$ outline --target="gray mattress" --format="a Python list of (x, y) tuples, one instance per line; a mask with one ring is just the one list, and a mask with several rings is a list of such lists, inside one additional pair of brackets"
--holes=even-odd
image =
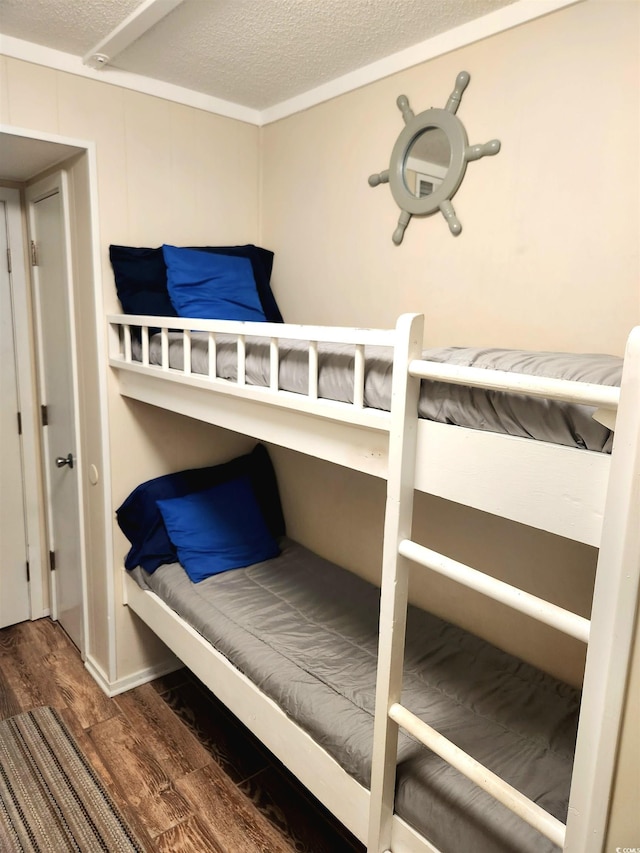
[[(513, 394), (423, 380), (419, 409), (420, 416), (430, 420), (540, 440), (597, 451), (611, 452), (611, 431), (592, 418), (593, 408)], [(479, 367), (607, 385), (620, 385), (622, 358), (601, 354), (575, 354), (463, 347), (425, 349), (422, 356), (427, 360), (458, 365)], [(319, 344), (319, 397), (350, 402), (353, 398), (353, 369), (354, 355), (352, 346)], [(389, 411), (390, 406), (392, 363), (391, 348), (371, 346), (365, 348), (365, 406)], [(308, 358), (305, 342), (281, 340), (280, 345), (279, 387), (288, 391), (307, 393)], [(268, 385), (270, 369), (268, 340), (247, 337), (247, 385)], [(217, 375), (235, 382), (237, 375), (237, 352), (234, 337), (222, 335), (218, 336)], [(208, 373), (207, 333), (192, 333), (192, 373)], [(183, 334), (169, 333), (169, 367), (183, 369)], [(150, 363), (161, 364), (160, 334), (150, 337)], [(134, 358), (140, 359), (140, 343), (133, 341)]]
[[(370, 774), (378, 629), (379, 589), (285, 538), (280, 557), (192, 584), (179, 564), (163, 565), (152, 576), (137, 568), (134, 573), (140, 585), (149, 587), (193, 626), (334, 757), (355, 778), (368, 787)], [(403, 704), (562, 821), (566, 820), (579, 702), (579, 692), (468, 633), (418, 609), (410, 608), (406, 647)], [(396, 811), (445, 853), (467, 850), (476, 853), (543, 853), (559, 849), (405, 733), (400, 736)]]

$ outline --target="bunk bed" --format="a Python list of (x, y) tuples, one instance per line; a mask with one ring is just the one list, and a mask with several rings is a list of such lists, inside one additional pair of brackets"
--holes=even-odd
[[(494, 851), (596, 851), (602, 848), (635, 619), (640, 557), (638, 494), (640, 415), (640, 330), (629, 338), (620, 387), (615, 364), (607, 363), (604, 378), (571, 362), (559, 379), (527, 354), (423, 351), (423, 317), (403, 315), (394, 330), (366, 330), (123, 315), (109, 316), (109, 361), (123, 395), (386, 479), (387, 487), (381, 592), (282, 538), (278, 557), (192, 585), (175, 562), (147, 575), (142, 569), (123, 573), (125, 602), (373, 853), (467, 849)], [(591, 620), (580, 617), (410, 541), (414, 490), (423, 491), (600, 548)], [(457, 629), (407, 605), (409, 565), (443, 574), (589, 644), (581, 702), (576, 692)], [(348, 653), (326, 670), (292, 658), (266, 615), (276, 598), (311, 623), (327, 625), (345, 649), (360, 649), (354, 662), (364, 681), (345, 671), (353, 696), (334, 681), (335, 670), (347, 666)], [(425, 660), (429, 644), (454, 667), (442, 673), (444, 706), (425, 707), (418, 689), (435, 663)], [(474, 411), (495, 412), (497, 399), (505, 401), (507, 414), (468, 423), (441, 401), (444, 387), (458, 389), (462, 398), (472, 395)], [(529, 796), (487, 768), (495, 764), (491, 743), (508, 755), (504, 776), (530, 756)], [(542, 406), (535, 422), (569, 424), (562, 437), (543, 434), (514, 416), (522, 398)], [(338, 598), (358, 605), (351, 614), (333, 610), (335, 595), (322, 609), (320, 577), (345, 590)], [(343, 737), (317, 713), (331, 694), (334, 719), (356, 717)], [(334, 360), (344, 363), (350, 379), (346, 391), (334, 390)], [(505, 708), (490, 711), (498, 672)], [(307, 681), (311, 692), (291, 695), (290, 685)], [(478, 737), (469, 754), (460, 749), (476, 727)], [(471, 697), (460, 674), (472, 671)], [(200, 604), (190, 611), (188, 600), (194, 589)], [(551, 781), (541, 793), (536, 773)], [(225, 639), (221, 626), (226, 614), (231, 624)], [(289, 368), (303, 369), (301, 385)], [(273, 683), (279, 669), (285, 683)]]

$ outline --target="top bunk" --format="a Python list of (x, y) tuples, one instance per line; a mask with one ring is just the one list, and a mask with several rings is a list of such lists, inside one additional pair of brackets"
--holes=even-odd
[(121, 395), (386, 479), (390, 468), (390, 438), (394, 432), (417, 429), (415, 489), (596, 546), (600, 539), (623, 359), (599, 354), (581, 355), (454, 347), (423, 350), (423, 316), (411, 314), (401, 316), (393, 330), (379, 330), (122, 314), (109, 316), (109, 364), (116, 372)]

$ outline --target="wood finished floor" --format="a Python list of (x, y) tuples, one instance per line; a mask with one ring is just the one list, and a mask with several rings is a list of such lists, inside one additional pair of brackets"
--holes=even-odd
[(362, 853), (364, 849), (187, 670), (183, 670), (110, 699), (105, 696), (84, 667), (78, 653), (62, 629), (48, 618), (0, 629), (0, 720), (45, 704), (57, 708), (121, 810), (150, 853)]

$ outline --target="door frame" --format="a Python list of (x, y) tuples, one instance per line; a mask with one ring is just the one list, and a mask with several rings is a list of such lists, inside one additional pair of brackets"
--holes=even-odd
[(39, 439), (36, 427), (36, 398), (33, 387), (34, 365), (31, 337), (31, 309), (29, 297), (29, 285), (26, 272), (21, 199), (19, 189), (0, 186), (0, 200), (5, 204), (7, 233), (11, 259), (10, 283), (12, 296), (14, 339), (16, 358), (16, 375), (21, 421), (22, 469), (27, 559), (29, 564), (29, 587), (30, 619), (34, 620), (48, 615), (49, 609), (45, 607), (43, 580), (43, 557), (41, 527), (42, 520), (39, 458)]
[[(71, 387), (74, 437), (73, 448), (77, 473), (80, 567), (82, 611), (82, 639), (80, 651), (84, 659), (88, 629), (88, 605), (85, 521), (83, 513), (84, 501), (84, 491), (83, 484), (85, 469), (81, 439), (79, 375), (74, 297), (75, 287), (73, 272), (69, 189), (67, 173), (62, 169), (26, 186), (25, 197), (29, 241), (37, 237), (35, 225), (35, 204), (55, 195), (59, 195), (64, 239), (63, 261), (66, 290), (67, 315), (69, 324), (69, 358), (71, 369)], [(36, 344), (38, 381), (37, 394), (39, 406), (52, 403), (46, 396), (45, 361), (43, 326), (45, 319), (42, 314), (40, 286), (38, 265), (32, 260), (33, 312), (33, 327)], [(53, 505), (51, 483), (52, 460), (50, 456), (51, 451), (43, 423), (40, 429), (43, 477), (46, 499), (45, 503), (47, 538), (50, 553), (58, 546), (53, 540)], [(56, 572), (49, 573), (51, 613), (53, 620), (59, 619), (58, 593)]]
[[(106, 649), (106, 661), (98, 662), (95, 658), (94, 640), (90, 616), (91, 611), (85, 602), (85, 618), (88, 628), (85, 638), (83, 656), (86, 665), (100, 684), (108, 684), (116, 681), (115, 592), (113, 572), (114, 561), (113, 552), (111, 483), (107, 383), (107, 353), (103, 295), (98, 194), (98, 176), (96, 146), (95, 141), (72, 138), (0, 123), (0, 133), (28, 140), (36, 140), (61, 146), (60, 152), (67, 156), (69, 145), (79, 149), (87, 156), (88, 188), (90, 215), (90, 247), (95, 308), (96, 346), (99, 369), (97, 376), (92, 377), (97, 384), (99, 404), (98, 417), (103, 438), (98, 463), (101, 469), (99, 483), (91, 487), (101, 489), (104, 508), (102, 523), (104, 531), (104, 551), (99, 557), (101, 565), (94, 570), (105, 572), (104, 584), (105, 596), (101, 603), (106, 609), (105, 622), (108, 627)], [(84, 504), (81, 508), (81, 522), (87, 530), (89, 526), (88, 509)], [(53, 168), (61, 163), (63, 156), (56, 157), (54, 153), (48, 166)], [(82, 445), (82, 432), (77, 438)]]

